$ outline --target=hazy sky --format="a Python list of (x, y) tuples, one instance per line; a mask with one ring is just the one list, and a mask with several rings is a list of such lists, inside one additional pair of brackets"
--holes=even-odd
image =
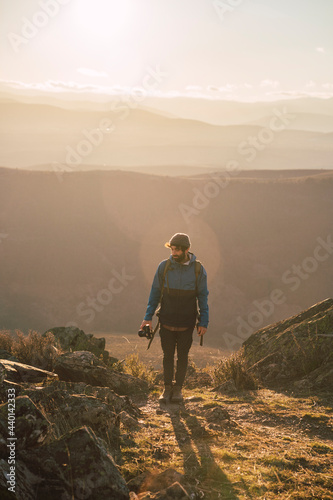
[(67, 88), (78, 89), (87, 87), (92, 91), (119, 91), (148, 86), (155, 92), (170, 95), (176, 94), (207, 95), (220, 98), (262, 98), (287, 92), (296, 94), (333, 95), (333, 0), (21, 0), (0, 0), (0, 48), (0, 79), (4, 82), (19, 82), (59, 91)]

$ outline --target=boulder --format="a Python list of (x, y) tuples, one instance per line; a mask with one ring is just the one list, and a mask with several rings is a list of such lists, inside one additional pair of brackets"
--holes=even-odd
[(293, 383), (296, 388), (308, 390), (313, 389), (328, 390), (332, 391), (333, 377), (333, 362), (330, 363), (327, 363), (314, 370), (307, 376)]
[[(83, 427), (74, 430), (47, 445), (42, 446), (35, 450), (25, 450), (20, 453), (20, 459), (27, 467), (31, 476), (39, 480), (30, 486), (31, 498), (38, 500), (56, 500), (61, 499), (65, 500), (78, 499), (92, 499), (107, 498), (121, 500), (127, 500), (129, 496), (129, 490), (112, 457), (107, 451), (102, 440), (98, 439), (90, 428)], [(27, 499), (21, 491), (21, 481), (17, 481), (17, 500)]]
[(10, 360), (0, 359), (0, 367), (1, 379), (16, 383), (26, 382), (31, 383), (39, 383), (47, 379), (53, 379), (57, 378), (57, 375), (51, 372), (44, 370), (28, 365)]
[(43, 406), (46, 412), (52, 416), (58, 412), (58, 408), (62, 407), (62, 401), (67, 399), (68, 395), (81, 395), (90, 396), (102, 402), (106, 403), (113, 412), (118, 414), (124, 411), (136, 418), (140, 417), (141, 413), (138, 407), (126, 396), (120, 396), (107, 387), (101, 387), (88, 385), (82, 382), (75, 383), (56, 380), (42, 387), (31, 387), (23, 391), (39, 406)]
[(94, 334), (85, 334), (83, 330), (75, 327), (55, 327), (43, 333), (44, 337), (48, 332), (52, 333), (64, 351), (89, 351), (93, 353), (98, 357), (102, 356), (104, 361), (107, 361), (109, 354), (105, 349), (105, 338), (97, 338), (92, 335)]
[(105, 366), (93, 353), (85, 351), (78, 351), (71, 353), (66, 353), (58, 357), (55, 367), (55, 371), (61, 380), (73, 382), (82, 382), (94, 386), (101, 386), (110, 388), (120, 395), (129, 394), (135, 394), (148, 391), (148, 384), (144, 381), (127, 374), (117, 372)]
[[(333, 378), (324, 376), (330, 371), (333, 361), (333, 299), (326, 299), (297, 315), (261, 329), (254, 333), (243, 343), (244, 355), (251, 370), (255, 372), (263, 382), (271, 385), (292, 382), (302, 379), (319, 369), (318, 380), (329, 390), (333, 390)], [(312, 382), (316, 385), (316, 376)]]
[(87, 386), (83, 383), (75, 384), (59, 382), (40, 388), (30, 389), (25, 391), (34, 402), (47, 413), (49, 420), (53, 424), (58, 436), (67, 432), (71, 429), (78, 426), (89, 426), (95, 433), (99, 437), (106, 441), (113, 456), (119, 455), (120, 447), (120, 423), (132, 432), (139, 429), (138, 418), (141, 414), (139, 409), (125, 396), (119, 396), (107, 388)]
[[(20, 396), (15, 398), (15, 405), (13, 414), (15, 418), (13, 421), (14, 422), (13, 433), (16, 440), (16, 446), (19, 450), (37, 446), (43, 443), (51, 431), (51, 425), (47, 418), (45, 417), (28, 396)], [(9, 413), (8, 408), (8, 403), (0, 405), (0, 432), (2, 437), (6, 440), (8, 437), (8, 417)]]

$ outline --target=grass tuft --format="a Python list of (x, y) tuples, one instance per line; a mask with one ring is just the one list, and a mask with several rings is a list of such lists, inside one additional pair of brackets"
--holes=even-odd
[(151, 387), (154, 383), (156, 378), (156, 374), (152, 366), (148, 365), (140, 360), (138, 353), (132, 353), (126, 357), (124, 362), (123, 367), (124, 372), (133, 376), (140, 379), (145, 380)]
[(228, 358), (225, 357), (220, 360), (213, 372), (213, 379), (216, 384), (221, 385), (231, 380), (234, 382), (236, 388), (239, 390), (257, 389), (258, 382), (253, 373), (248, 368), (247, 362), (244, 356), (243, 348), (238, 351), (231, 354)]
[(4, 350), (10, 353), (12, 352), (12, 346), (14, 339), (10, 332), (6, 330), (2, 330), (1, 332), (0, 330), (0, 349), (3, 350)]
[(0, 349), (4, 349), (17, 358), (19, 362), (35, 366), (42, 369), (53, 370), (54, 365), (57, 358), (62, 352), (58, 343), (52, 333), (48, 333), (44, 336), (35, 331), (29, 331), (29, 335), (24, 335), (22, 332), (17, 330), (14, 338), (8, 331), (0, 331)]

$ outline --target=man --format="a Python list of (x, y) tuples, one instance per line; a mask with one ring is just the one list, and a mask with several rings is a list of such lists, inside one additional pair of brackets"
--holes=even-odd
[[(185, 377), (188, 363), (188, 355), (193, 339), (193, 331), (198, 317), (197, 302), (199, 307), (199, 320), (197, 326), (197, 334), (202, 337), (206, 332), (208, 325), (208, 304), (207, 275), (203, 266), (196, 262), (196, 256), (189, 251), (191, 245), (189, 236), (183, 233), (177, 233), (164, 245), (172, 250), (169, 259), (162, 261), (159, 265), (153, 280), (146, 313), (140, 329), (147, 325), (152, 329), (152, 318), (160, 301), (162, 303), (159, 312), (161, 345), (163, 350), (164, 390), (160, 398), (160, 402), (181, 402), (183, 397), (181, 392)], [(177, 361), (175, 379), (175, 384), (173, 387), (174, 365), (174, 356), (177, 348)]]

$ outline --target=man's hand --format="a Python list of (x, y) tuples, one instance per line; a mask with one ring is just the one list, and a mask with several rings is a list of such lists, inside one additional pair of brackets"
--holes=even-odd
[(199, 336), (203, 336), (206, 333), (207, 329), (207, 328), (202, 326), (198, 326), (197, 328), (197, 332)]
[(151, 331), (152, 329), (152, 321), (143, 320), (139, 329), (142, 330), (145, 325), (149, 325)]

